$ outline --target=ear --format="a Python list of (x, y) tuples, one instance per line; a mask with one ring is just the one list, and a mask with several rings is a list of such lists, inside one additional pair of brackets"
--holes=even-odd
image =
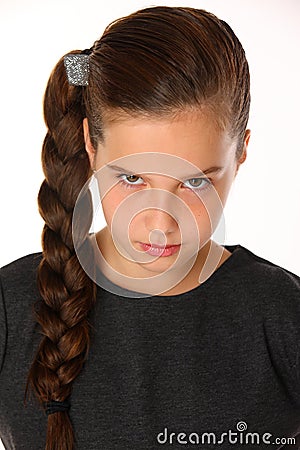
[(237, 165), (235, 175), (236, 177), (239, 168), (242, 163), (246, 160), (247, 156), (247, 150), (251, 134), (251, 132), (248, 128), (245, 132), (244, 140), (243, 145), (243, 149), (242, 154), (237, 163)]
[(83, 121), (83, 129), (85, 145), (85, 148), (88, 154), (89, 159), (91, 168), (93, 170), (95, 167), (95, 163), (96, 151), (91, 142), (90, 138), (88, 122), (87, 118), (84, 118)]

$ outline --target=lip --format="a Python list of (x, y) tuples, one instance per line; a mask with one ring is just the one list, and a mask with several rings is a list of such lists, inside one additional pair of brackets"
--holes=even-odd
[(181, 245), (179, 244), (163, 245), (154, 244), (150, 244), (139, 242), (139, 244), (143, 251), (144, 251), (150, 255), (153, 256), (161, 257), (165, 257), (173, 255), (179, 251)]

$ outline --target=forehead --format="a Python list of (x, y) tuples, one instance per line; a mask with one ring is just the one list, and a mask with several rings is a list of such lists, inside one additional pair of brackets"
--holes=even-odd
[[(181, 112), (172, 117), (132, 117), (125, 115), (120, 119), (105, 121), (104, 142), (99, 144), (97, 155), (98, 161), (102, 165), (126, 156), (128, 167), (129, 157), (133, 161), (137, 160), (136, 155), (144, 155), (145, 165), (149, 159), (146, 154), (151, 153), (151, 165), (155, 160), (154, 155), (164, 154), (185, 160), (203, 170), (207, 167), (224, 164), (234, 153), (234, 143), (226, 129), (221, 129), (211, 115), (198, 109)], [(139, 165), (144, 160), (139, 157)]]

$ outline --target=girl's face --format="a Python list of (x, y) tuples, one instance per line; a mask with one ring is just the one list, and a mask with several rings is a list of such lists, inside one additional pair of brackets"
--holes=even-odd
[(175, 119), (157, 118), (126, 118), (108, 123), (105, 129), (105, 140), (95, 151), (90, 142), (87, 123), (85, 118), (84, 127), (86, 146), (92, 169), (96, 169), (103, 210), (107, 224), (104, 234), (105, 239), (100, 245), (110, 264), (129, 276), (147, 277), (168, 270), (181, 267), (188, 261), (198, 256), (209, 241), (220, 220), (232, 184), (240, 164), (244, 161), (250, 133), (246, 133), (243, 156), (236, 162), (236, 145), (227, 132), (219, 129), (213, 120), (199, 111), (188, 111), (177, 115)]

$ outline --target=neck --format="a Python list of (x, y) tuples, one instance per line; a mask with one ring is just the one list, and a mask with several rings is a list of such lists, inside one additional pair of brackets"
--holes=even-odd
[(145, 293), (151, 295), (157, 295), (166, 296), (177, 295), (186, 292), (195, 288), (206, 281), (212, 274), (224, 261), (230, 257), (231, 253), (210, 239), (199, 251), (194, 257), (194, 261), (189, 260), (177, 270), (166, 270), (161, 273), (154, 272), (149, 270), (137, 263), (128, 260), (119, 254), (112, 240), (108, 230), (106, 227), (95, 235), (97, 262), (101, 271), (110, 281), (119, 286), (132, 291)]

